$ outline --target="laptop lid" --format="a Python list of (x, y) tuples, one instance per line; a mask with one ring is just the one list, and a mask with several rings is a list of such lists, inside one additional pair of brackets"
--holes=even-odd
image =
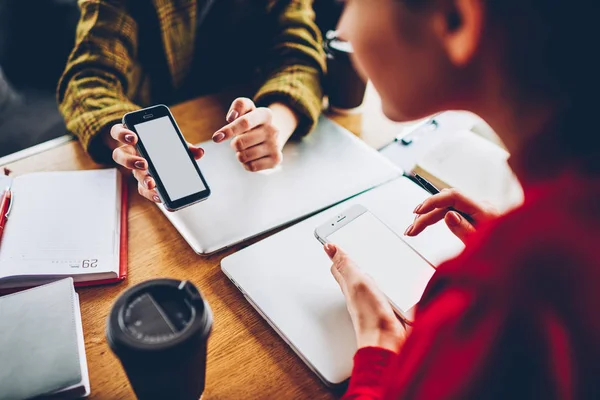
[[(336, 385), (345, 381), (351, 374), (353, 356), (357, 349), (352, 325), (341, 290), (330, 272), (331, 262), (314, 236), (314, 229), (327, 221), (338, 212), (342, 212), (355, 204), (361, 204), (378, 216), (393, 230), (401, 235), (409, 224), (413, 222), (413, 208), (430, 195), (407, 178), (402, 177), (348, 200), (223, 259), (221, 265), (223, 271), (251, 303), (308, 366), (328, 385)], [(459, 253), (465, 247), (448, 229), (444, 224), (437, 224), (414, 238), (405, 238), (407, 243), (433, 265), (437, 265)], [(402, 290), (402, 282), (398, 282), (397, 290)]]
[(283, 152), (283, 162), (280, 167), (273, 170), (254, 173), (246, 171), (239, 162), (228, 143), (205, 142), (199, 145), (205, 149), (205, 155), (198, 163), (212, 191), (211, 196), (205, 201), (172, 213), (158, 206), (197, 254), (210, 254), (317, 212), (364, 191), (384, 183), (401, 175), (402, 171), (354, 135), (325, 117), (321, 117), (315, 131), (301, 141), (288, 143)]

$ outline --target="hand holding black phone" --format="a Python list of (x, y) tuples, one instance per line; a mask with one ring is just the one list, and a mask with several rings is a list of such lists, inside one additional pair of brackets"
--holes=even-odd
[(156, 189), (165, 208), (170, 211), (175, 211), (207, 199), (210, 195), (210, 190), (175, 120), (167, 106), (163, 105), (159, 105), (126, 114), (123, 118), (123, 123), (126, 127), (137, 135), (136, 147), (139, 153), (146, 161), (148, 165), (148, 172), (156, 182)]

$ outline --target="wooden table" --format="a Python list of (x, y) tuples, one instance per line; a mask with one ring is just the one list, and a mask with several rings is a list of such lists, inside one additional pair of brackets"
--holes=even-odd
[[(134, 396), (120, 363), (110, 350), (105, 339), (105, 321), (115, 299), (128, 287), (152, 278), (166, 277), (191, 281), (200, 289), (213, 309), (215, 320), (208, 353), (207, 387), (203, 399), (232, 399), (261, 398), (293, 399), (298, 398), (323, 399), (337, 397), (334, 393), (323, 385), (319, 380), (251, 306), (220, 270), (220, 260), (244, 246), (237, 246), (229, 251), (208, 257), (202, 257), (195, 254), (155, 205), (141, 198), (137, 193), (135, 182), (130, 178), (129, 227), (129, 276), (126, 282), (115, 285), (79, 289), (86, 349), (92, 393), (91, 399), (122, 399)], [(172, 112), (190, 143), (206, 140), (223, 124), (228, 105), (232, 99), (227, 94), (201, 98), (173, 107)], [(102, 168), (90, 160), (77, 141), (64, 142), (58, 146), (6, 165), (16, 175), (37, 171), (82, 170)], [(360, 116), (333, 117), (356, 134), (360, 129)]]

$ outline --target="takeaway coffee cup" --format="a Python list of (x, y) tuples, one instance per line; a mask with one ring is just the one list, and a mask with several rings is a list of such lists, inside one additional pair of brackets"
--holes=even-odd
[(120, 360), (135, 393), (139, 399), (167, 399), (196, 400), (200, 398), (205, 388), (207, 342), (211, 332), (213, 320), (209, 306), (195, 286), (189, 282), (170, 279), (156, 279), (139, 284), (125, 291), (116, 301), (108, 317), (106, 333), (108, 344)]
[(336, 32), (331, 31), (327, 33), (325, 43), (325, 50), (327, 57), (327, 66), (328, 70), (325, 82), (325, 89), (329, 98), (329, 106), (332, 111), (342, 113), (351, 113), (359, 111), (365, 97), (366, 83), (354, 68), (351, 58), (353, 53), (352, 47), (350, 43), (339, 39)]

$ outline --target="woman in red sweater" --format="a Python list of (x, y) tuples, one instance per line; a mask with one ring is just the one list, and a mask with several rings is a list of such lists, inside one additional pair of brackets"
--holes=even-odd
[[(503, 140), (512, 155), (510, 163), (525, 189), (524, 205), (505, 215), (498, 215), (453, 191), (445, 191), (416, 206), (414, 224), (407, 228), (406, 235), (417, 235), (428, 226), (442, 220), (466, 243), (466, 250), (457, 258), (440, 266), (422, 296), (411, 328), (400, 323), (380, 290), (333, 244), (324, 248), (333, 261), (332, 272), (346, 297), (359, 346), (346, 398), (460, 399), (600, 399), (600, 192), (600, 136), (597, 122), (600, 63), (595, 51), (598, 43), (597, 21), (600, 5), (595, 0), (347, 0), (339, 29), (342, 35), (354, 45), (357, 65), (379, 90), (386, 115), (396, 121), (412, 120), (446, 109), (467, 109), (485, 118)], [(472, 226), (450, 207), (470, 214), (475, 222)]]

